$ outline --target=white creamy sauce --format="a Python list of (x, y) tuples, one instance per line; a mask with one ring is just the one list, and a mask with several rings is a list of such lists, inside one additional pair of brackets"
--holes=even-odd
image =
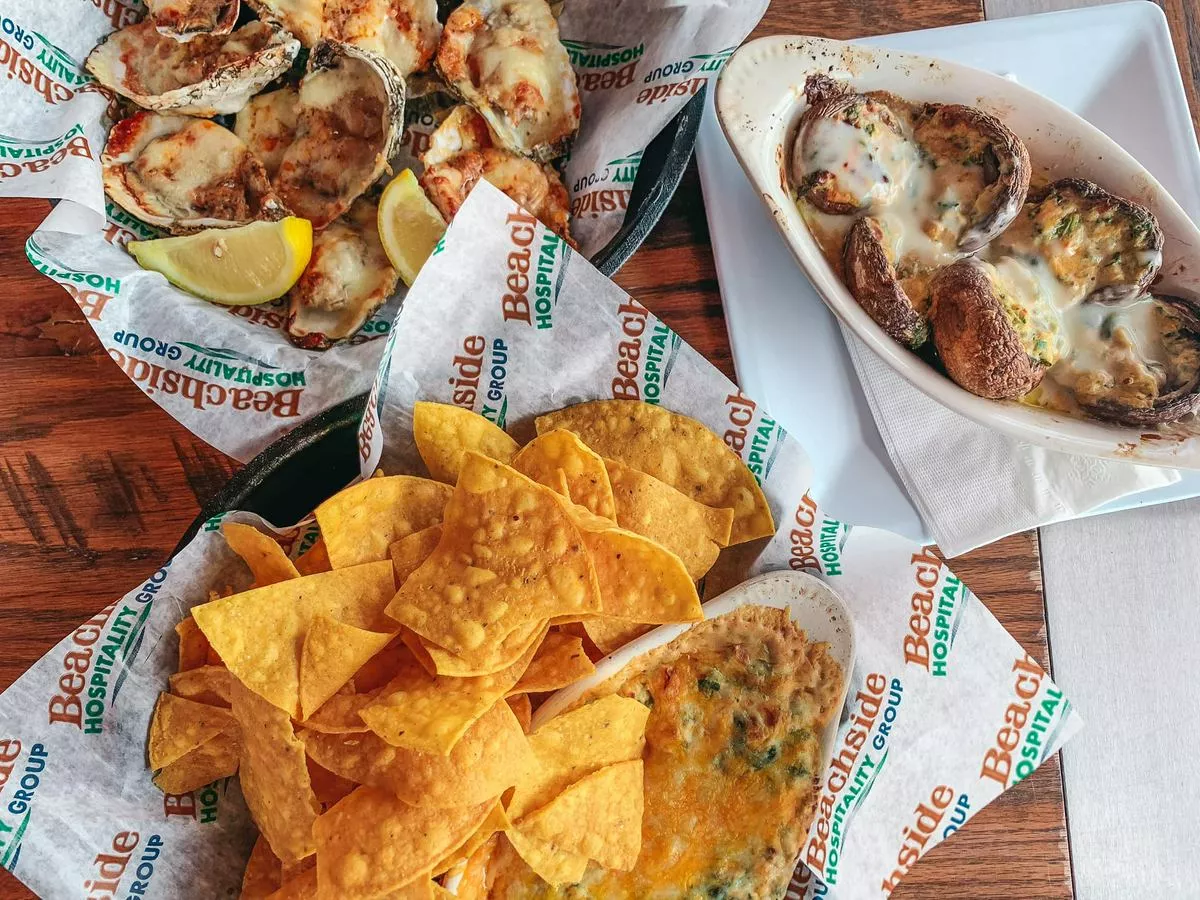
[(1001, 255), (992, 259), (993, 264), (1004, 280), (1014, 291), (1047, 301), (1056, 311), (1063, 312), (1077, 305), (1082, 297), (1068, 285), (1057, 278), (1041, 256), (1035, 254), (1027, 256)]
[(1063, 318), (1072, 350), (1068, 362), (1071, 368), (1082, 371), (1108, 371), (1110, 366), (1111, 338), (1106, 336), (1122, 330), (1133, 346), (1133, 351), (1137, 358), (1149, 364), (1168, 365), (1169, 358), (1161, 338), (1161, 327), (1155, 301), (1151, 299), (1140, 299), (1118, 307), (1095, 304), (1082, 304), (1070, 309)]
[(952, 186), (940, 190), (934, 175), (934, 169), (926, 160), (919, 160), (910, 173), (902, 193), (877, 216), (889, 240), (895, 259), (911, 259), (926, 267), (938, 267), (952, 263), (962, 255), (955, 248), (957, 237), (965, 220), (961, 210), (961, 201)]
[(802, 178), (825, 170), (836, 176), (839, 187), (857, 200), (861, 206), (871, 210), (886, 205), (894, 199), (917, 163), (918, 155), (915, 146), (877, 125), (876, 129), (881, 136), (885, 133), (891, 138), (878, 142), (870, 141), (863, 130), (843, 121), (825, 118), (813, 122), (807, 129), (801, 150)]

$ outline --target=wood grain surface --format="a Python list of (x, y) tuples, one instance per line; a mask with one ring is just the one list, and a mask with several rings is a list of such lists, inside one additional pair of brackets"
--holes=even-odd
[[(105, 354), (68, 294), (33, 270), (24, 257), (24, 240), (49, 210), (44, 200), (5, 200), (0, 208), (0, 429), (0, 559), (0, 629), (7, 651), (0, 660), (0, 689), (6, 686), (80, 621), (156, 569), (206, 499), (228, 478), (238, 465), (192, 436), (136, 389)], [(1060, 772), (1056, 758), (980, 814), (961, 833), (920, 862), (896, 898), (1066, 898), (1072, 895)], [(693, 164), (661, 224), (617, 279), (727, 374), (734, 374), (709, 242), (699, 181)], [(983, 16), (982, 0), (775, 0), (755, 34), (794, 32), (846, 38), (974, 21)], [(954, 560), (953, 567), (1013, 634), (1042, 664), (1049, 664), (1036, 535), (1018, 535)], [(1199, 74), (1196, 0), (1164, 0), (1194, 100), (1193, 72)], [(0, 871), (0, 900), (33, 896), (9, 875)]]

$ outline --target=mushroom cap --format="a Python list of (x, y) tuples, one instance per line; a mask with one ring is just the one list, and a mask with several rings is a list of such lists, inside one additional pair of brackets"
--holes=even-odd
[(874, 217), (866, 216), (857, 220), (847, 234), (843, 249), (843, 269), (848, 289), (860, 305), (885, 332), (895, 340), (912, 349), (918, 348), (927, 341), (929, 331), (927, 321), (915, 308), (898, 280), (895, 268), (889, 257), (883, 242), (884, 236), (880, 223)]

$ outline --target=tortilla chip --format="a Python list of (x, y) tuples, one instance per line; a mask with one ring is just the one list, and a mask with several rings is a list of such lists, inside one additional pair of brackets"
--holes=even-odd
[(442, 537), (442, 526), (437, 524), (408, 535), (389, 545), (389, 555), (393, 564), (397, 586), (402, 586), (412, 573), (417, 570), (434, 551)]
[(232, 676), (224, 666), (206, 665), (173, 674), (169, 678), (170, 692), (177, 696), (200, 703), (228, 708), (230, 704), (229, 695)]
[(720, 553), (716, 562), (706, 575), (703, 584), (703, 597), (706, 602), (737, 586), (750, 577), (752, 568), (769, 543), (771, 538), (763, 538), (758, 540), (724, 548)]
[(332, 697), (307, 719), (302, 723), (306, 729), (330, 734), (341, 734), (364, 733), (370, 731), (359, 715), (360, 710), (374, 701), (382, 689), (381, 688), (363, 693), (356, 693), (351, 691), (340, 692)]
[(698, 421), (657, 406), (629, 400), (607, 400), (582, 403), (536, 418), (538, 434), (559, 428), (571, 430), (596, 452), (658, 478), (697, 501), (713, 508), (732, 508), (735, 514), (729, 543), (735, 544), (774, 534), (774, 523), (765, 497), (749, 467), (715, 434)]
[(497, 796), (520, 780), (534, 763), (534, 758), (518, 721), (506, 704), (498, 702), (470, 727), (448, 756), (420, 752), (390, 745), (374, 734), (339, 735), (300, 731), (309, 756), (323, 767), (356, 783), (385, 789), (414, 806), (442, 808), (476, 804)]
[(734, 513), (731, 508), (715, 509), (699, 502), (652, 476), (613, 460), (605, 460), (615, 500), (617, 525), (650, 539), (670, 550), (682, 560), (692, 580), (699, 580), (711, 568), (722, 548), (729, 543)]
[(501, 802), (497, 800), (491, 811), (476, 831), (459, 847), (451, 851), (438, 863), (433, 866), (430, 874), (437, 876), (447, 871), (461, 861), (466, 861), (484, 844), (497, 834), (509, 830), (511, 824)]
[(332, 570), (324, 538), (320, 537), (312, 546), (295, 560), (295, 566), (300, 575), (309, 575)]
[(178, 623), (175, 628), (179, 641), (177, 671), (182, 672), (205, 665), (208, 661), (209, 653), (209, 643), (192, 616), (190, 615)]
[(233, 714), (241, 725), (243, 740), (240, 771), (242, 793), (253, 820), (276, 854), (285, 865), (298, 862), (315, 851), (312, 829), (320, 808), (312, 789), (303, 742), (296, 738), (288, 715), (236, 680), (231, 692)]
[(487, 896), (486, 876), (491, 859), (501, 841), (500, 835), (495, 835), (486, 841), (470, 855), (461, 869), (461, 873), (455, 896), (460, 900), (486, 900)]
[(418, 635), (410, 629), (402, 628), (400, 638), (403, 644), (411, 654), (430, 675), (438, 675), (436, 664), (425, 641)]
[(681, 560), (665, 548), (639, 535), (615, 527), (593, 530), (589, 527), (581, 530), (596, 571), (605, 616), (628, 619), (635, 622), (659, 624), (703, 620), (703, 613), (696, 588)]
[(222, 732), (187, 754), (164, 768), (154, 776), (153, 781), (165, 794), (184, 794), (198, 789), (220, 779), (230, 777), (238, 771), (240, 755), (240, 741), (237, 729), (226, 732)]
[(257, 693), (298, 719), (301, 714), (299, 698), (299, 672), (303, 637), (314, 617), (321, 614), (357, 628), (379, 631), (394, 627), (382, 612), (394, 592), (391, 562), (376, 562), (294, 579), (224, 598), (193, 608), (195, 619), (232, 674)]
[(237, 731), (237, 721), (228, 710), (162, 692), (159, 696), (154, 709), (148, 737), (148, 755), (150, 768), (157, 770), (171, 764), (223, 732)]
[(310, 781), (315, 796), (322, 807), (327, 808), (335, 804), (357, 788), (358, 784), (327, 769), (309, 756), (306, 761), (309, 773)]
[[(298, 874), (286, 883), (275, 893), (269, 896), (268, 900), (317, 900), (320, 896), (318, 889), (318, 874), (316, 868), (310, 868)], [(411, 884), (379, 896), (376, 900), (432, 900), (433, 896), (430, 879), (426, 876), (414, 880)]]
[(430, 881), (430, 900), (454, 900), (458, 895), (449, 891), (436, 882)]
[(532, 715), (532, 705), (528, 694), (520, 694), (518, 695), (511, 695), (506, 698), (507, 703), (517, 719), (524, 733), (529, 734)]
[(228, 545), (246, 564), (253, 574), (255, 587), (263, 587), (283, 581), (300, 577), (296, 567), (277, 542), (268, 535), (249, 525), (227, 522), (222, 527), (222, 533)]
[(516, 441), (491, 421), (467, 409), (451, 405), (419, 401), (414, 404), (413, 417), (413, 435), (419, 453), (433, 479), (450, 484), (457, 482), (464, 455), (470, 450), (507, 464), (519, 450)]
[(498, 642), (521, 625), (562, 615), (600, 612), (600, 600), (592, 562), (566, 503), (557, 494), (506, 466), (476, 453), (467, 453), (460, 479), (446, 508), (442, 540), (432, 555), (406, 580), (387, 609), (388, 614), (423, 637), (451, 653), (461, 655)]
[(527, 835), (519, 827), (512, 827), (504, 834), (512, 848), (537, 875), (551, 885), (568, 884), (575, 884), (581, 881), (588, 865), (588, 856), (569, 852), (540, 839)]
[(585, 653), (580, 638), (556, 631), (550, 631), (543, 640), (522, 677), (509, 694), (544, 692), (554, 691), (595, 672), (595, 667)]
[(641, 758), (613, 764), (580, 779), (544, 806), (521, 819), (517, 826), (524, 836), (551, 844), (555, 849), (590, 858), (606, 869), (625, 871), (632, 869), (640, 852), (643, 809), (643, 764)]
[(527, 668), (535, 650), (535, 643), (509, 668), (489, 675), (461, 678), (429, 675), (415, 660), (402, 668), (400, 673), (383, 689), (375, 701), (362, 709), (359, 714), (371, 730), (393, 746), (447, 756), (471, 726), (508, 693)]
[(373, 691), (389, 682), (399, 671), (403, 663), (412, 653), (404, 643), (401, 634), (396, 634), (388, 644), (368, 660), (354, 675), (353, 684), (356, 693), (365, 693)]
[(545, 723), (528, 738), (538, 763), (526, 779), (519, 783), (506, 808), (515, 822), (528, 813), (548, 803), (570, 785), (591, 773), (616, 763), (641, 758), (645, 743), (645, 729), (650, 710), (632, 698), (609, 695), (560, 715)]
[(278, 889), (282, 882), (282, 869), (280, 861), (271, 850), (268, 842), (260, 835), (255, 842), (244, 872), (241, 892), (239, 900), (263, 900)]
[(435, 481), (411, 476), (373, 477), (341, 491), (318, 506), (315, 511), (332, 569), (389, 559), (388, 548), (392, 542), (442, 521), (442, 513), (451, 492), (451, 487)]
[[(497, 644), (484, 646), (461, 655), (451, 653), (421, 638), (419, 644), (436, 674), (454, 677), (470, 677), (490, 674), (510, 667), (532, 647), (537, 645), (545, 634), (549, 623), (545, 621), (534, 621), (522, 625), (510, 632)], [(419, 660), (423, 656), (417, 653)]]
[(494, 799), (475, 805), (446, 809), (418, 808), (408, 804), (386, 791), (364, 786), (359, 788), (317, 819), (313, 829), (317, 852), (317, 871), (323, 894), (341, 900), (367, 900), (411, 883), (428, 872), (447, 852), (460, 845), (479, 827), (494, 806)]
[(573, 502), (604, 518), (615, 520), (616, 513), (612, 487), (603, 459), (583, 443), (573, 432), (563, 429), (557, 429), (541, 434), (519, 451), (512, 461), (513, 468), (535, 480), (556, 490), (565, 478), (567, 494)]
[(386, 646), (395, 635), (391, 633), (380, 633), (356, 628), (319, 613), (311, 620), (303, 642), (300, 661), (299, 694), (302, 718), (312, 714), (349, 681), (359, 669)]
[(633, 640), (647, 633), (657, 626), (653, 624), (645, 624), (625, 619), (600, 616), (581, 623), (589, 638), (604, 655), (609, 655)]

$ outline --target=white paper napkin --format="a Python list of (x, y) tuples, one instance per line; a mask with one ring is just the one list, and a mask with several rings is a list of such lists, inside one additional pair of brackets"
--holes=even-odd
[(921, 516), (943, 553), (952, 557), (1016, 532), (1080, 516), (1119, 497), (1172, 484), (1182, 477), (1176, 470), (1067, 454), (1024, 443), (977, 424), (948, 409), (909, 384), (844, 327), (843, 334), (889, 456)]

